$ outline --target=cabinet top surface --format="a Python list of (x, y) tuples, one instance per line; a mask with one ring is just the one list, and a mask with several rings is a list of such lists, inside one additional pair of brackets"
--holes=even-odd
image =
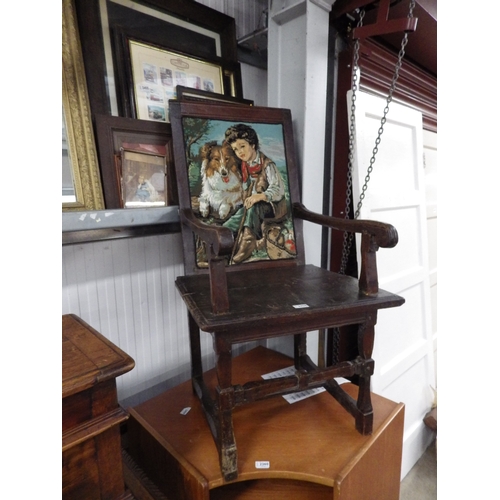
[(119, 376), (133, 369), (135, 363), (132, 358), (76, 315), (62, 315), (62, 398), (66, 397), (90, 388), (97, 384)]

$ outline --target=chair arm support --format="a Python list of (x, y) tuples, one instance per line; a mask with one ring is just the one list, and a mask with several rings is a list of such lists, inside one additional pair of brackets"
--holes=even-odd
[(368, 295), (377, 295), (378, 291), (378, 276), (376, 258), (376, 253), (379, 247), (386, 248), (391, 248), (397, 245), (398, 239), (398, 234), (396, 230), (392, 225), (376, 221), (344, 219), (327, 216), (312, 212), (307, 209), (300, 203), (293, 203), (293, 212), (295, 216), (304, 220), (334, 229), (354, 233), (361, 233), (361, 267), (359, 281), (359, 289), (361, 294)]
[(231, 230), (224, 227), (205, 224), (196, 217), (191, 209), (180, 209), (179, 214), (181, 223), (187, 227), (197, 235), (205, 242), (208, 260), (211, 299), (213, 312), (216, 314), (226, 313), (229, 309), (229, 300), (224, 256), (231, 254), (234, 242), (234, 238)]
[(398, 235), (397, 231), (392, 225), (376, 221), (366, 220), (345, 219), (323, 215), (310, 211), (302, 204), (297, 202), (293, 204), (293, 212), (295, 216), (307, 221), (331, 228), (332, 229), (354, 233), (368, 234), (372, 237), (372, 241), (382, 248), (393, 248), (398, 242)]
[(217, 256), (230, 255), (232, 251), (234, 243), (234, 238), (231, 230), (224, 227), (205, 224), (196, 217), (191, 209), (180, 209), (179, 214), (181, 223), (188, 227), (192, 231), (196, 234), (207, 244), (211, 251), (212, 256), (217, 257)]

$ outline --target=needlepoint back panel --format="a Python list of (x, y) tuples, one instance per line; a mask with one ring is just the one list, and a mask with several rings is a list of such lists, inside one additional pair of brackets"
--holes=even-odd
[[(185, 155), (180, 167), (176, 158), (176, 167), (180, 176), (184, 176), (188, 189), (183, 202), (184, 207), (189, 205), (195, 214), (202, 222), (229, 228), (234, 236), (234, 248), (232, 254), (226, 257), (226, 264), (230, 266), (268, 261), (291, 260), (297, 257), (297, 240), (291, 209), (292, 198), (291, 193), (290, 163), (294, 163), (287, 144), (284, 120), (260, 122), (258, 108), (234, 106), (201, 106), (197, 104), (182, 104), (197, 110), (210, 108), (212, 112), (197, 117), (194, 113), (179, 119)], [(195, 268), (202, 269), (208, 267), (206, 250), (202, 241), (194, 236)]]

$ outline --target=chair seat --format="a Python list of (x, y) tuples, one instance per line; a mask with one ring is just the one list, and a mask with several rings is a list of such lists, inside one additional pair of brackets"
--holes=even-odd
[(210, 297), (209, 275), (194, 275), (178, 277), (176, 281), (177, 287), (199, 327), (206, 332), (220, 333), (231, 332), (231, 341), (237, 343), (238, 339), (255, 340), (267, 337), (272, 333), (287, 335), (292, 333), (361, 322), (369, 315), (380, 309), (400, 306), (404, 302), (403, 298), (381, 289), (376, 296), (360, 295), (358, 280), (311, 265), (270, 268), (265, 272), (265, 282), (262, 278), (263, 274), (250, 270), (243, 270), (227, 273), (228, 290), (230, 305), (228, 313), (214, 314)]

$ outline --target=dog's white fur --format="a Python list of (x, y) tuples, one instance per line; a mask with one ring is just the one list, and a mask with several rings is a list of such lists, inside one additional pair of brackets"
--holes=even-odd
[(242, 180), (235, 159), (227, 154), (223, 147), (218, 145), (212, 145), (207, 149), (206, 156), (202, 162), (201, 172), (202, 180), (202, 189), (199, 198), (199, 206), (200, 212), (203, 217), (208, 217), (211, 209), (218, 213), (219, 219), (225, 219), (230, 213), (234, 209), (238, 208), (243, 202)]

